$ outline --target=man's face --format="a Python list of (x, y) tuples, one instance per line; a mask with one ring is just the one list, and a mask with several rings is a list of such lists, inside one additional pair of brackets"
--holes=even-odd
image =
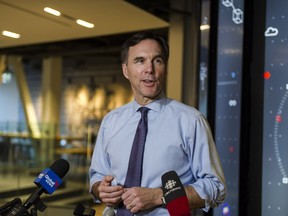
[(155, 40), (147, 39), (142, 41), (136, 45), (130, 48), (128, 54), (127, 63), (122, 65), (122, 70), (124, 75), (130, 82), (134, 96), (136, 100), (140, 105), (144, 105), (156, 99), (160, 94), (162, 92), (165, 81), (166, 75), (166, 65), (163, 59), (160, 45)]

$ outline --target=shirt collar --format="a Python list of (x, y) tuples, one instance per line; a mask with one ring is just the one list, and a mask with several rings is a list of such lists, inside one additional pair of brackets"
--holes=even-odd
[[(150, 109), (155, 111), (157, 112), (161, 112), (162, 108), (163, 110), (164, 108), (167, 103), (167, 98), (163, 93), (159, 98), (146, 105), (146, 107), (150, 108)], [(134, 99), (133, 104), (133, 113), (137, 112), (137, 110), (141, 107)]]

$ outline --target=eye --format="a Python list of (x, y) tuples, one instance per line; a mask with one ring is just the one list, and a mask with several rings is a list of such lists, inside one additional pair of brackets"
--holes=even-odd
[(163, 59), (161, 58), (156, 58), (155, 60), (154, 58), (154, 63), (157, 64), (163, 64)]

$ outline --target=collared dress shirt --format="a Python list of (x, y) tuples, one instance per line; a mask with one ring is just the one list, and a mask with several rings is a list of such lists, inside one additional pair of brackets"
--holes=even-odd
[[(162, 187), (161, 176), (165, 173), (172, 170), (176, 171), (180, 178), (184, 186), (190, 185), (195, 189), (201, 198), (205, 200), (205, 204), (204, 211), (208, 211), (210, 207), (215, 207), (223, 202), (226, 194), (225, 180), (221, 164), (208, 123), (200, 112), (193, 108), (175, 100), (164, 97), (146, 105), (151, 109), (148, 113), (148, 131), (146, 139), (143, 162), (143, 170), (141, 187), (156, 188)], [(124, 185), (133, 140), (137, 125), (141, 115), (137, 110), (140, 106), (134, 101), (112, 111), (106, 115), (101, 123), (93, 155), (89, 172), (90, 180), (90, 193), (94, 183), (102, 180), (104, 176), (110, 175), (114, 176), (113, 185)], [(169, 215), (167, 209), (160, 207), (147, 212), (140, 212), (135, 215)]]

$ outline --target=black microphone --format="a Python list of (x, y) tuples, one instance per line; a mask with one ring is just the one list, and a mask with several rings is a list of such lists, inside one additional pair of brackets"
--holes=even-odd
[(28, 211), (27, 211), (32, 205), (36, 206), (34, 210), (39, 210), (42, 212), (46, 209), (46, 205), (41, 201), (40, 197), (42, 193), (51, 194), (57, 189), (62, 182), (62, 178), (65, 176), (68, 171), (70, 167), (69, 163), (65, 160), (64, 159), (60, 159), (56, 161), (50, 166), (51, 167), (43, 170), (33, 182), (37, 185), (38, 189), (30, 195), (23, 205), (18, 205), (13, 208), (8, 214), (7, 216), (16, 216), (27, 215)]
[(34, 181), (34, 182), (38, 187), (38, 188), (27, 200), (24, 204), (24, 208), (28, 209), (34, 204), (43, 192), (47, 194), (52, 194), (59, 186), (62, 182), (63, 181), (61, 179), (65, 176), (68, 171), (70, 167), (69, 163), (65, 160), (64, 159), (60, 159), (56, 161), (49, 167), (51, 168), (44, 169)]
[(20, 199), (21, 198), (14, 198), (13, 200), (7, 203), (0, 207), (0, 216), (5, 215), (13, 208), (18, 205), (21, 205), (22, 203)]
[(166, 203), (166, 207), (170, 215), (171, 216), (190, 216), (190, 209), (188, 199), (183, 185), (179, 177), (175, 171), (170, 171), (162, 175), (162, 184), (163, 196), (164, 200)]
[(86, 207), (82, 204), (77, 204), (74, 210), (73, 215), (76, 216), (94, 216), (96, 212), (95, 209), (88, 207)]

